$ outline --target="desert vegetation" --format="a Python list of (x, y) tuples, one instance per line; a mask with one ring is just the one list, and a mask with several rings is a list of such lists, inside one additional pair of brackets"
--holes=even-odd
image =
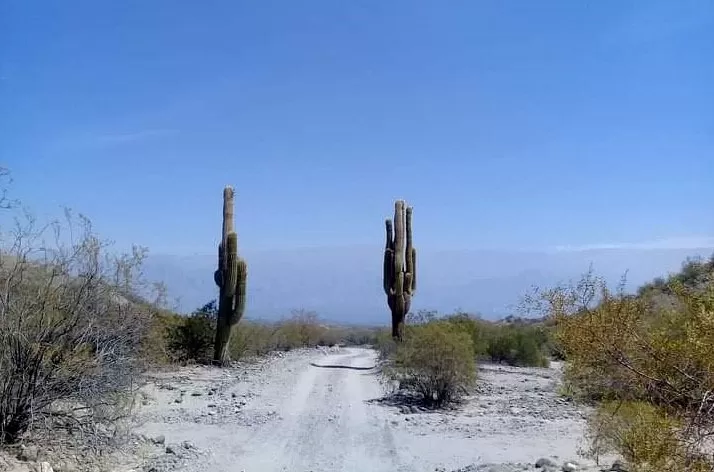
[(237, 234), (234, 230), (234, 191), (232, 187), (226, 186), (223, 193), (223, 212), (222, 237), (218, 249), (218, 267), (214, 274), (214, 280), (219, 289), (218, 307), (214, 351), (214, 361), (221, 364), (226, 364), (229, 360), (229, 349), (230, 339), (233, 329), (238, 323), (244, 314), (246, 298), (247, 263), (238, 256), (238, 245)]
[(576, 283), (537, 291), (524, 304), (538, 317), (489, 321), (463, 311), (442, 316), (432, 311), (409, 312), (416, 287), (416, 253), (412, 239), (412, 208), (397, 200), (393, 220), (387, 220), (382, 284), (391, 314), (391, 328), (344, 327), (327, 323), (311, 310), (297, 310), (278, 322), (243, 319), (246, 297), (247, 264), (239, 255), (233, 220), (233, 188), (223, 189), (223, 228), (214, 278), (219, 295), (186, 317), (162, 308), (161, 286), (147, 283), (140, 272), (147, 250), (136, 246), (129, 254), (118, 254), (95, 233), (89, 220), (66, 211), (64, 220), (42, 225), (3, 194), (0, 209), (15, 222), (0, 231), (0, 444), (11, 445), (27, 439), (69, 443), (81, 436), (81, 446), (97, 452), (116, 445), (124, 417), (132, 410), (145, 369), (176, 364), (231, 365), (231, 361), (262, 356), (269, 352), (337, 345), (373, 345), (379, 353), (386, 375), (430, 409), (456, 403), (476, 385), (479, 361), (518, 367), (546, 367), (553, 358), (564, 361), (564, 393), (595, 408), (588, 420), (589, 455), (595, 458), (613, 452), (624, 457), (634, 471), (712, 472), (714, 460), (714, 259), (686, 261), (681, 271), (643, 286), (634, 293), (626, 292), (624, 283), (614, 288), (590, 272)]
[(440, 317), (435, 311), (422, 310), (407, 317), (401, 341), (391, 337), (386, 330), (378, 335), (376, 347), (385, 365), (389, 377), (398, 382), (402, 388), (419, 396), (422, 402), (431, 407), (439, 407), (458, 401), (475, 384), (476, 362), (490, 362), (515, 366), (543, 367), (548, 365), (552, 341), (550, 329), (543, 323), (525, 323), (518, 320), (507, 323), (488, 321), (475, 316), (460, 312)]
[(576, 284), (541, 291), (533, 300), (534, 306), (554, 319), (556, 340), (567, 359), (565, 380), (568, 392), (597, 406), (596, 413), (589, 420), (590, 455), (596, 456), (613, 451), (621, 454), (636, 471), (710, 471), (714, 469), (712, 450), (714, 432), (714, 264), (713, 258), (708, 260), (690, 260), (685, 263), (681, 272), (643, 286), (636, 295), (625, 292), (623, 284), (611, 289), (603, 279), (588, 273)]
[(386, 242), (383, 265), (383, 286), (391, 313), (392, 323), (392, 337), (398, 341), (402, 341), (405, 318), (410, 309), (412, 297), (416, 289), (416, 250), (413, 246), (412, 229), (412, 207), (408, 207), (403, 200), (397, 200), (395, 204), (395, 211), (393, 220), (387, 219), (385, 223), (386, 231)]
[[(314, 312), (299, 309), (293, 311), (290, 316), (274, 322), (245, 320), (233, 327), (227, 350), (227, 356), (234, 360), (250, 358), (276, 351), (287, 351), (307, 347), (343, 345), (366, 345), (375, 343), (380, 329), (360, 326), (337, 326), (326, 323)], [(163, 345), (167, 363), (209, 363), (213, 352), (218, 316), (218, 309), (215, 301), (211, 301), (188, 316), (173, 315), (162, 317), (159, 322), (164, 326), (156, 331), (155, 345)]]
[(80, 434), (87, 439), (83, 444), (100, 449), (111, 441), (118, 423), (132, 403), (132, 395), (141, 366), (139, 355), (153, 313), (151, 305), (140, 300), (139, 294), (146, 289), (140, 277), (140, 265), (146, 253), (138, 247), (129, 254), (117, 255), (108, 251), (108, 245), (97, 236), (87, 218), (73, 216), (68, 210), (65, 220), (43, 225), (17, 208), (5, 210), (15, 213), (15, 226), (3, 228), (0, 246), (0, 443), (14, 443), (28, 433), (44, 441), (59, 441)]

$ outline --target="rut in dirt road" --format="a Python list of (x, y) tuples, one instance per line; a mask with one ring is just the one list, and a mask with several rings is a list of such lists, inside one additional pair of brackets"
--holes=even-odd
[[(216, 379), (206, 379), (209, 398), (217, 399), (235, 397), (248, 397), (245, 407), (235, 411), (233, 422), (222, 412), (208, 411), (208, 416), (199, 413), (203, 407), (220, 406), (205, 402), (204, 397), (187, 393), (179, 405), (171, 405), (171, 415), (151, 416), (141, 429), (148, 435), (165, 435), (168, 441), (179, 443), (189, 441), (204, 453), (190, 461), (153, 466), (155, 471), (267, 472), (276, 471), (304, 472), (399, 471), (413, 471), (409, 460), (401, 458), (391, 430), (391, 418), (384, 415), (383, 408), (368, 402), (384, 395), (375, 366), (376, 354), (373, 350), (360, 348), (343, 348), (336, 352), (318, 351), (303, 353), (301, 357), (290, 354), (262, 375), (250, 379), (258, 384), (246, 386), (244, 379), (233, 379), (221, 389), (215, 390)], [(249, 395), (240, 389), (250, 388)]]
[(375, 360), (373, 351), (360, 350), (349, 350), (344, 354), (326, 356), (322, 362), (313, 362), (307, 370), (301, 373), (299, 379), (290, 392), (290, 396), (277, 410), (283, 422), (264, 426), (244, 447), (243, 455), (236, 461), (247, 471), (279, 470), (298, 471), (378, 471), (413, 470), (408, 467), (400, 467), (396, 448), (387, 422), (369, 411), (366, 401), (380, 396), (382, 391), (373, 371)]
[(394, 471), (425, 472), (461, 470), (472, 465), (498, 471), (529, 470), (539, 458), (550, 457), (558, 462), (575, 458), (583, 436), (584, 414), (579, 407), (559, 397), (557, 391), (560, 368), (507, 368), (485, 365), (479, 368), (478, 390), (454, 410), (432, 411), (386, 399), (380, 373), (376, 367), (377, 354), (373, 349), (355, 347), (330, 350), (308, 349), (274, 354), (254, 362), (246, 362), (229, 369), (194, 366), (156, 375), (145, 391), (153, 400), (142, 407), (137, 432), (153, 439), (162, 438), (149, 462), (137, 463), (130, 469), (157, 472), (380, 472)]

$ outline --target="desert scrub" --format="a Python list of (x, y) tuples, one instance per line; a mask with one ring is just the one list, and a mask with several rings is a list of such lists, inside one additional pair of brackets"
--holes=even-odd
[[(598, 414), (590, 424), (590, 437), (593, 441), (593, 450), (598, 453), (613, 449), (628, 459), (634, 471), (666, 470), (676, 472), (714, 470), (714, 457), (704, 455), (714, 434), (714, 288), (711, 277), (700, 277), (696, 286), (685, 286), (677, 276), (637, 295), (626, 293), (623, 285), (616, 290), (609, 289), (603, 279), (587, 274), (577, 285), (553, 289), (541, 293), (539, 299), (556, 324), (556, 340), (568, 360), (564, 378), (580, 397), (596, 403)], [(661, 296), (668, 297), (665, 304)]]
[(424, 325), (412, 327), (407, 338), (397, 348), (393, 365), (388, 374), (407, 388), (418, 394), (425, 404), (433, 406), (441, 406), (447, 403), (459, 400), (475, 382), (475, 363), (471, 338), (465, 333), (444, 322), (432, 322)]
[(524, 327), (503, 326), (495, 328), (487, 340), (486, 352), (491, 361), (500, 363), (504, 362), (510, 365), (517, 366), (546, 367), (550, 364), (545, 353), (545, 340), (538, 328)]
[(65, 221), (39, 227), (33, 218), (19, 217), (17, 225), (10, 231), (0, 231), (0, 387), (0, 444), (17, 442), (30, 433), (44, 441), (58, 441), (64, 431), (75, 437), (82, 437), (98, 448), (110, 441), (118, 421), (127, 413), (140, 369), (139, 355), (152, 317), (149, 305), (137, 303), (141, 281), (138, 274), (146, 250), (135, 248), (131, 254), (114, 256), (93, 231), (90, 222), (83, 217), (75, 218), (67, 211)]
[(177, 323), (168, 327), (169, 348), (174, 359), (180, 362), (196, 361), (203, 362), (210, 360), (214, 346), (214, 342), (217, 320), (218, 309), (215, 301), (211, 301), (188, 316), (183, 318)]

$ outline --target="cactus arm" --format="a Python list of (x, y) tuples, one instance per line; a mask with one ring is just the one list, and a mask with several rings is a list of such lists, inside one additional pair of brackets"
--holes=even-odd
[(237, 236), (235, 232), (232, 232), (228, 234), (226, 242), (226, 257), (227, 261), (225, 269), (224, 278), (225, 282), (224, 286), (225, 290), (225, 295), (229, 297), (234, 297), (238, 278), (238, 266), (237, 243)]
[(417, 253), (416, 249), (412, 247), (411, 252), (411, 271), (410, 269), (411, 281), (410, 294), (414, 294), (416, 290), (417, 282)]
[(246, 300), (247, 264), (243, 259), (239, 259), (237, 266), (237, 277), (235, 291), (235, 301), (233, 315), (231, 320), (233, 324), (238, 323), (242, 317), (245, 309)]

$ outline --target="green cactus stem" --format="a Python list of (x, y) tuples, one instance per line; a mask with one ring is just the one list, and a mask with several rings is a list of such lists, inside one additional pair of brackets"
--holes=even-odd
[(412, 297), (416, 289), (416, 250), (413, 246), (412, 233), (412, 208), (407, 206), (403, 200), (397, 200), (395, 204), (395, 213), (393, 221), (388, 218), (385, 223), (386, 229), (386, 244), (384, 253), (383, 274), (383, 286), (392, 316), (392, 337), (399, 342), (403, 339), (403, 334), (405, 318), (410, 309)]
[(238, 256), (238, 239), (233, 224), (234, 189), (228, 185), (223, 191), (223, 219), (222, 238), (218, 248), (218, 267), (214, 274), (214, 280), (219, 289), (219, 300), (218, 315), (214, 349), (214, 362), (223, 365), (227, 364), (230, 360), (228, 350), (232, 329), (242, 318), (245, 308), (247, 271), (246, 262)]

